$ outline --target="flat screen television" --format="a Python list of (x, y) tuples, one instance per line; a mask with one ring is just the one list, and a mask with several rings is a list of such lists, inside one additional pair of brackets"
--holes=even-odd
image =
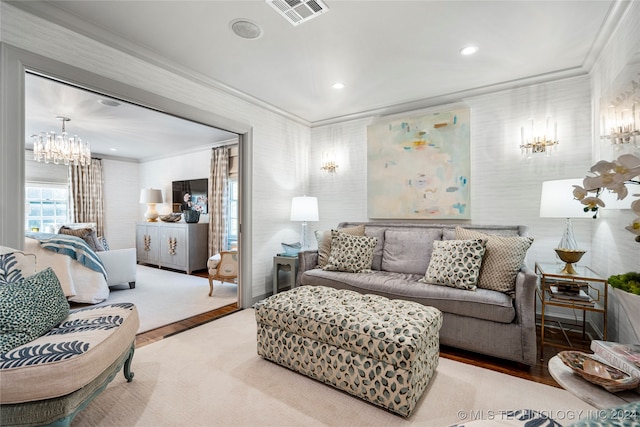
[(199, 179), (176, 181), (172, 181), (172, 196), (173, 212), (181, 212), (190, 208), (196, 210), (200, 211), (201, 214), (208, 214), (208, 179), (204, 178), (205, 179)]

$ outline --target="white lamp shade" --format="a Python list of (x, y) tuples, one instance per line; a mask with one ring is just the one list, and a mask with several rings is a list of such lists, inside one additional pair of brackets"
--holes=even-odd
[(573, 195), (574, 185), (582, 186), (582, 179), (566, 179), (562, 180), (544, 181), (542, 187), (540, 205), (540, 217), (557, 218), (583, 218), (590, 217), (593, 215), (584, 212), (584, 206), (577, 200), (575, 200)]
[(140, 203), (163, 203), (162, 191), (159, 189), (148, 188), (150, 189), (142, 189), (140, 193)]
[(303, 196), (301, 197), (296, 197), (292, 198), (291, 209), (291, 214), (290, 221), (318, 221), (319, 219), (317, 197), (311, 197)]

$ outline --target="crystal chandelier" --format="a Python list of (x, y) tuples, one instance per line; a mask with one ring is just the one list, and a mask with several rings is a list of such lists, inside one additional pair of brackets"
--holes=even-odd
[(90, 146), (88, 142), (82, 140), (76, 135), (69, 137), (65, 129), (65, 123), (72, 119), (62, 116), (55, 117), (62, 122), (62, 131), (59, 135), (52, 131), (47, 133), (43, 132), (38, 135), (33, 135), (34, 143), (34, 159), (39, 162), (59, 164), (63, 162), (66, 166), (73, 162), (74, 164), (84, 166), (90, 164), (91, 158)]

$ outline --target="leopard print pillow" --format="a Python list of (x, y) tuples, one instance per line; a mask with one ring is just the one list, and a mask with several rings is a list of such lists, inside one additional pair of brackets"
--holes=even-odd
[(446, 286), (468, 290), (475, 290), (476, 288), (483, 257), (485, 252), (486, 239), (471, 239), (469, 240), (449, 240), (439, 241), (437, 240), (433, 242), (433, 251), (427, 271), (424, 278), (420, 280), (421, 282)]
[(0, 287), (0, 354), (5, 353), (9, 350), (27, 343), (44, 334), (57, 325), (69, 315), (69, 306), (59, 281), (52, 269), (49, 267), (44, 270), (24, 279)]
[(373, 258), (373, 253), (377, 243), (377, 237), (359, 236), (354, 236), (334, 230), (332, 230), (331, 250), (326, 264), (322, 270), (350, 272), (354, 273), (370, 271)]
[[(317, 230), (315, 233), (318, 245), (318, 267), (322, 268), (326, 265), (330, 254), (332, 241), (332, 230), (323, 231)], [(352, 227), (342, 228), (337, 231), (356, 236), (365, 236), (365, 225), (359, 225)]]

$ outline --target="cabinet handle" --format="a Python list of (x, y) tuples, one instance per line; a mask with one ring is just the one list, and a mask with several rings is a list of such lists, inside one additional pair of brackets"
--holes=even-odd
[(151, 240), (150, 235), (144, 235), (144, 250), (146, 251), (150, 251)]
[(168, 253), (171, 255), (175, 255), (176, 253), (177, 242), (177, 238), (173, 237), (169, 237), (168, 240)]

